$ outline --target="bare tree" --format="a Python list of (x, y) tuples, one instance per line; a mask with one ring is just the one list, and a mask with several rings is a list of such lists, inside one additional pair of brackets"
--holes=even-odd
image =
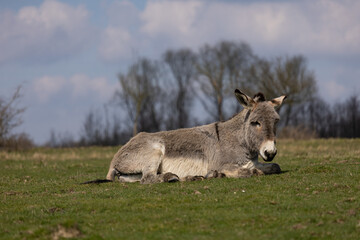
[(360, 103), (359, 99), (357, 95), (352, 95), (354, 96), (351, 96), (344, 102), (343, 107), (344, 112), (342, 113), (344, 118), (341, 128), (343, 129), (341, 136), (342, 137), (352, 138), (359, 137), (360, 135)]
[(237, 87), (247, 87), (246, 79), (243, 76), (250, 58), (254, 57), (250, 48), (246, 43), (238, 43), (223, 41), (214, 46), (206, 45), (199, 50), (199, 59), (197, 67), (199, 75), (198, 81), (200, 86), (200, 89), (203, 95), (211, 101), (200, 99), (206, 111), (215, 119), (221, 121), (227, 117), (223, 107), (224, 102), (226, 98), (233, 95), (233, 90)]
[(103, 120), (101, 115), (95, 113), (97, 112), (92, 110), (87, 115), (84, 122), (83, 127), (82, 141), (84, 141), (85, 145), (97, 145), (102, 142), (102, 140), (104, 132), (104, 128), (102, 122)]
[[(102, 146), (113, 146), (118, 145), (124, 143), (129, 139), (131, 135), (128, 131), (121, 129), (120, 121), (118, 116), (114, 113), (110, 119), (109, 114), (109, 105), (105, 104), (102, 109), (90, 110), (86, 116), (83, 124), (83, 128), (81, 132), (80, 139), (81, 140), (74, 145), (85, 146), (95, 145)], [(54, 134), (52, 133), (50, 140), (50, 143), (58, 140)]]
[(324, 137), (326, 133), (330, 130), (330, 126), (331, 118), (332, 118), (330, 105), (325, 102), (324, 100), (319, 97), (315, 97), (312, 101), (307, 104), (306, 109), (304, 113), (305, 117), (304, 122), (306, 122), (310, 129), (311, 129), (316, 132), (318, 137)]
[(223, 54), (226, 61), (226, 69), (225, 73), (226, 87), (226, 95), (231, 99), (231, 103), (236, 103), (234, 104), (226, 104), (231, 106), (231, 114), (237, 113), (241, 110), (241, 106), (238, 102), (233, 100), (234, 89), (239, 88), (246, 92), (253, 92), (254, 88), (254, 83), (253, 83), (247, 79), (247, 74), (249, 70), (257, 60), (257, 57), (253, 53), (251, 47), (247, 43), (239, 42), (241, 43), (233, 42), (222, 42), (222, 56)]
[(343, 102), (336, 103), (330, 108), (327, 104), (320, 107), (315, 110), (319, 113), (316, 115), (321, 115), (323, 119), (315, 119), (314, 122), (318, 123), (320, 129), (316, 129), (318, 133), (319, 137), (326, 137), (324, 138), (332, 137), (353, 138), (360, 137), (360, 103), (359, 99), (357, 95), (353, 95)]
[(122, 74), (119, 75), (119, 80), (121, 87), (121, 91), (117, 91), (115, 94), (115, 99), (118, 99), (125, 108), (132, 123), (133, 127), (133, 135), (136, 135), (140, 131), (157, 131), (161, 129), (162, 116), (160, 102), (163, 92), (160, 86), (159, 79), (159, 69), (156, 63), (146, 59), (141, 59), (130, 67), (126, 75)]
[[(199, 62), (197, 68), (200, 76), (199, 77), (200, 88), (205, 97), (209, 98), (210, 101), (205, 101), (200, 98), (205, 109), (213, 118), (220, 121), (224, 120), (223, 111), (224, 89), (225, 91), (224, 80), (225, 64), (221, 57), (221, 51), (218, 46), (213, 47), (208, 45), (206, 45), (200, 49), (199, 58)], [(209, 106), (208, 102), (213, 103)]]
[(25, 110), (25, 108), (19, 107), (18, 104), (21, 97), (22, 97), (21, 92), (21, 87), (19, 86), (8, 100), (1, 98), (0, 99), (0, 140), (3, 140), (7, 138), (10, 134), (13, 129), (22, 124), (22, 120), (21, 116), (22, 114)]
[(314, 99), (317, 89), (314, 73), (307, 68), (306, 59), (302, 56), (296, 56), (292, 57), (279, 57), (272, 61), (262, 59), (255, 63), (249, 72), (248, 79), (256, 84), (258, 90), (262, 92), (267, 96), (271, 97), (276, 96), (280, 93), (288, 95), (287, 104), (283, 107), (284, 111), (283, 115), (285, 115), (285, 126), (288, 126), (291, 122), (293, 116), (296, 115), (296, 108), (305, 103)]
[(168, 128), (172, 129), (188, 127), (190, 124), (190, 116), (191, 104), (193, 100), (192, 81), (196, 73), (196, 67), (195, 69), (196, 59), (196, 55), (189, 49), (181, 49), (177, 51), (170, 50), (166, 51), (163, 57), (164, 61), (169, 68), (172, 76), (175, 82), (175, 87), (172, 88), (171, 101), (172, 101), (171, 105), (175, 107), (171, 109), (170, 119), (169, 117), (168, 121), (169, 125)]

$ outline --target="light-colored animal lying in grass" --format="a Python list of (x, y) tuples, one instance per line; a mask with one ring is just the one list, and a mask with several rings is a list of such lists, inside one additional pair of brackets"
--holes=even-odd
[(235, 89), (235, 97), (245, 109), (227, 121), (214, 123), (198, 127), (151, 133), (142, 132), (135, 136), (116, 153), (111, 162), (106, 181), (114, 181), (117, 176), (121, 182), (130, 182), (139, 181), (143, 183), (172, 182), (182, 180), (189, 180), (200, 177), (210, 178), (219, 176), (237, 178), (250, 176), (254, 174), (272, 174), (281, 172), (279, 165), (275, 163), (258, 163), (258, 154), (266, 161), (272, 161), (277, 152), (275, 145), (276, 125), (279, 120), (279, 116), (275, 109), (281, 105), (286, 96), (282, 96), (266, 102), (264, 95), (259, 93), (252, 98)]

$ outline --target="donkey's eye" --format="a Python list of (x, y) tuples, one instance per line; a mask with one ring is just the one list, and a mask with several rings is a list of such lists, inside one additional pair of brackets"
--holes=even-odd
[(256, 121), (252, 121), (254, 122), (251, 122), (251, 125), (255, 127), (260, 127), (261, 126), (260, 122)]

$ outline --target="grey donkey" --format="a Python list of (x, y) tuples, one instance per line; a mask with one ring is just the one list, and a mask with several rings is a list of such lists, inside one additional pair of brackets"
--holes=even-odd
[(255, 175), (281, 173), (280, 165), (273, 163), (262, 163), (258, 161), (258, 154), (267, 162), (272, 161), (277, 152), (276, 145), (276, 125), (280, 118), (276, 110), (287, 96), (282, 96), (267, 102), (262, 92), (251, 98), (236, 88), (235, 96), (244, 109), (227, 121), (217, 122), (202, 126), (152, 133), (141, 132), (135, 136), (118, 151), (112, 159), (106, 180), (96, 180), (90, 182), (114, 181), (116, 177), (122, 182), (132, 182), (139, 181), (144, 184), (163, 182), (171, 182), (191, 180), (206, 178), (223, 177), (239, 178)]

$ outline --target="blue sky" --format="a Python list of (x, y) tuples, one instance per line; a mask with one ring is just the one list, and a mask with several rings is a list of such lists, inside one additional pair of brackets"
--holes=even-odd
[(73, 1), (67, 0), (1, 0), (0, 5), (0, 96), (7, 97), (22, 83), (24, 96), (22, 103), (27, 109), (24, 115), (24, 124), (16, 131), (25, 131), (38, 143), (43, 143), (50, 137), (50, 130), (71, 133), (75, 137), (79, 134), (85, 114), (91, 109), (99, 107), (110, 99), (114, 91), (119, 88), (117, 78), (118, 73), (125, 70), (132, 62), (140, 56), (156, 59), (166, 50), (187, 47), (196, 50), (205, 43), (213, 44), (221, 40), (246, 41), (257, 55), (270, 58), (278, 56), (301, 54), (308, 58), (308, 67), (315, 72), (320, 95), (331, 104), (343, 100), (352, 94), (360, 94), (360, 1), (355, 0), (253, 1), (164, 1), (138, 1), (92, 0)]

